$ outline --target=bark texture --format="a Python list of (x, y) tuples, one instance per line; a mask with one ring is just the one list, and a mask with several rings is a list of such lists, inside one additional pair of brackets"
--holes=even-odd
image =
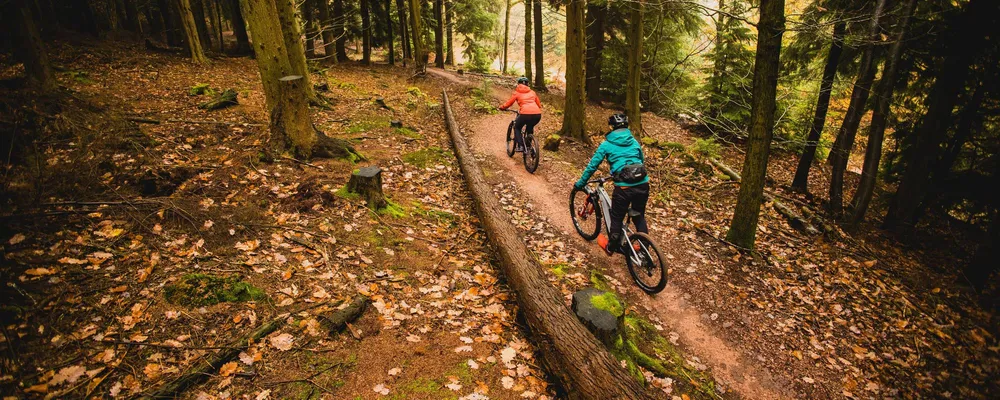
[(420, 32), (421, 32), (421, 25), (420, 0), (409, 0), (410, 12), (410, 28), (413, 44), (412, 50), (417, 70), (422, 72), (426, 68), (427, 56), (423, 48)]
[(857, 230), (865, 215), (873, 195), (882, 152), (884, 134), (888, 121), (899, 62), (901, 58), (908, 26), (913, 14), (917, 0), (908, 0), (902, 12), (902, 20), (898, 23), (896, 34), (888, 55), (875, 95), (875, 107), (869, 129), (867, 144), (861, 179), (852, 199), (852, 211), (845, 227), (852, 231)]
[(834, 219), (839, 219), (842, 215), (844, 178), (848, 161), (854, 146), (857, 131), (865, 111), (865, 106), (867, 102), (876, 71), (875, 46), (878, 41), (881, 31), (879, 20), (884, 8), (886, 0), (878, 0), (874, 13), (870, 20), (868, 42), (865, 47), (858, 73), (858, 77), (854, 84), (848, 109), (846, 113), (831, 151), (829, 160), (832, 167), (832, 172), (829, 195), (828, 211)]
[[(532, 60), (531, 62), (532, 55), (531, 51), (532, 33), (532, 19), (531, 0), (524, 0), (525, 11), (524, 12), (525, 19), (524, 42), (524, 66), (525, 76), (529, 82), (532, 81), (533, 76), (532, 71)], [(450, 32), (449, 30), (449, 48), (450, 46)]]
[(530, 254), (517, 230), (509, 221), (510, 217), (501, 207), (467, 143), (460, 133), (452, 114), (447, 94), (443, 93), (445, 119), (460, 166), (470, 191), (478, 214), (500, 261), (500, 268), (507, 282), (515, 292), (519, 307), (524, 316), (538, 349), (542, 352), (544, 364), (566, 391), (569, 398), (590, 399), (641, 399), (654, 398), (637, 381), (632, 378), (566, 306), (561, 293), (548, 282), (536, 260), (525, 255)]
[(0, 21), (5, 21), (7, 26), (12, 27), (15, 33), (14, 54), (17, 60), (23, 63), (26, 75), (26, 81), (29, 87), (44, 92), (50, 92), (57, 89), (57, 83), (54, 76), (47, 52), (30, 9), (24, 0), (8, 2), (0, 7), (4, 14), (0, 17)]
[(326, 63), (331, 64), (336, 62), (337, 60), (335, 53), (335, 41), (332, 26), (328, 0), (317, 0), (318, 16), (318, 24), (324, 47), (324, 59)]
[(371, 20), (369, 0), (360, 0), (360, 6), (362, 22), (361, 32), (362, 38), (362, 64), (367, 65), (371, 64), (372, 40), (372, 35)]
[(543, 43), (542, 4), (542, 0), (535, 0), (533, 3), (533, 20), (535, 21), (536, 29), (534, 29), (534, 48), (535, 56), (534, 63), (536, 70), (534, 76), (534, 90), (539, 91), (546, 91), (544, 68)]
[(451, 66), (455, 65), (454, 57), (453, 36), (453, 25), (454, 15), (453, 4), (451, 0), (446, 0), (445, 5), (446, 43), (446, 50), (445, 63)]
[(643, 133), (641, 119), (640, 89), (643, 48), (643, 28), (642, 3), (637, 2), (631, 4), (628, 34), (629, 53), (627, 68), (626, 101), (625, 107), (631, 130), (641, 137)]
[(191, 4), (189, 0), (176, 0), (183, 28), (185, 33), (185, 37), (191, 57), (195, 62), (204, 63), (208, 61), (203, 50), (201, 41), (199, 37), (196, 21), (192, 13)]
[(343, 0), (334, 0), (334, 20), (333, 24), (334, 34), (336, 37), (336, 55), (338, 62), (344, 62), (349, 61), (346, 51), (346, 46), (345, 19)]
[(407, 18), (406, 7), (404, 4), (404, 0), (395, 0), (399, 21), (400, 33), (400, 37), (402, 44), (402, 48), (404, 61), (404, 65), (406, 65), (406, 59), (412, 59), (411, 47), (407, 25), (409, 23)]
[(240, 0), (230, 0), (231, 15), (231, 19), (234, 35), (237, 41), (237, 45), (234, 51), (237, 54), (249, 54), (252, 50), (250, 44), (245, 22), (242, 15), (241, 9)]
[(760, 0), (760, 19), (758, 25), (758, 40), (754, 68), (751, 114), (748, 140), (749, 144), (742, 172), (742, 181), (731, 226), (727, 234), (727, 240), (736, 245), (745, 248), (753, 248), (763, 194), (770, 144), (772, 139), (776, 105), (776, 92), (782, 36), (784, 31), (784, 0)]
[(288, 60), (292, 69), (292, 74), (300, 76), (304, 79), (301, 85), (310, 100), (316, 98), (309, 74), (302, 39), (302, 32), (296, 19), (294, 6), (291, 0), (274, 0), (278, 12), (277, 15), (279, 25), (287, 51)]
[(388, 50), (388, 63), (391, 65), (395, 65), (396, 56), (395, 55), (393, 31), (393, 24), (391, 16), (392, 0), (385, 0), (384, 7), (384, 16), (386, 23), (386, 30)]
[(435, 66), (439, 68), (444, 68), (445, 63), (444, 60), (444, 20), (443, 0), (434, 0), (435, 30)]
[(601, 89), (602, 74), (601, 55), (604, 47), (605, 35), (605, 22), (606, 6), (595, 2), (589, 2), (586, 13), (587, 35), (586, 67), (586, 91), (588, 100), (598, 103), (601, 99), (600, 87)]
[(585, 129), (585, 84), (584, 57), (585, 52), (584, 13), (586, 2), (582, 0), (567, 0), (566, 7), (566, 94), (562, 131), (562, 135), (574, 138), (583, 141), (587, 141)]
[(833, 36), (823, 73), (813, 121), (807, 136), (805, 147), (800, 157), (794, 178), (791, 187), (801, 192), (807, 192), (809, 173), (814, 160), (817, 148), (825, 123), (833, 85), (843, 48), (843, 40), (846, 29), (846, 23), (842, 21), (834, 24)]

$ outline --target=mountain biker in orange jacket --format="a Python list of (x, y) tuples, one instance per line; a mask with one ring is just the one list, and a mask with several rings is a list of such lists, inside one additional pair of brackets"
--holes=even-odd
[(517, 81), (517, 85), (514, 92), (508, 101), (498, 108), (502, 110), (506, 110), (516, 102), (519, 104), (519, 114), (515, 122), (514, 131), (515, 151), (523, 151), (524, 147), (521, 131), (522, 127), (526, 127), (527, 134), (534, 135), (534, 127), (540, 122), (541, 116), (541, 104), (537, 94), (528, 86), (529, 80), (525, 77), (520, 77)]

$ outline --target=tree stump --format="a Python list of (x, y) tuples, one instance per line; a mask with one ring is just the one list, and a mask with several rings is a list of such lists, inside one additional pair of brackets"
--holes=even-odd
[(369, 208), (376, 210), (384, 208), (387, 204), (382, 189), (381, 169), (378, 167), (364, 167), (353, 173), (347, 185), (347, 192), (358, 194), (364, 198)]
[[(593, 288), (586, 288), (573, 293), (572, 304), (572, 309), (580, 321), (603, 343), (610, 348), (614, 346), (615, 341), (619, 335), (624, 313), (622, 307), (613, 296), (609, 296), (603, 291)], [(611, 306), (605, 303), (615, 303), (617, 307)]]
[(561, 142), (561, 136), (557, 134), (551, 134), (544, 139), (543, 144), (543, 149), (547, 151), (558, 151), (559, 146)]
[(199, 109), (211, 110), (215, 110), (237, 105), (239, 104), (237, 100), (238, 93), (233, 89), (227, 89), (215, 98), (209, 101), (203, 103), (198, 106)]

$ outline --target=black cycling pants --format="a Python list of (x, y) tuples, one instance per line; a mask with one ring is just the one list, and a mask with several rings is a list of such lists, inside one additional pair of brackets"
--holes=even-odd
[(645, 212), (649, 194), (649, 183), (644, 183), (639, 185), (628, 187), (615, 186), (612, 195), (612, 204), (610, 212), (611, 220), (611, 231), (610, 244), (617, 245), (622, 241), (621, 232), (626, 214), (630, 208), (640, 214), (631, 218), (634, 224), (637, 232), (649, 233), (645, 217)]
[(514, 136), (515, 144), (523, 145), (523, 140), (521, 132), (522, 127), (524, 127), (527, 134), (532, 135), (534, 134), (534, 127), (540, 122), (541, 114), (519, 114), (515, 121), (514, 132)]

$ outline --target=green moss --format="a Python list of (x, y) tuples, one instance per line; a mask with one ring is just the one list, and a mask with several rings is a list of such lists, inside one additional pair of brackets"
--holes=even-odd
[(418, 201), (411, 202), (412, 207), (411, 210), (413, 214), (438, 223), (447, 223), (450, 225), (454, 225), (457, 221), (456, 215), (450, 212), (434, 209), (424, 207), (424, 205)]
[(590, 280), (593, 286), (599, 290), (603, 291), (608, 292), (612, 290), (609, 283), (605, 277), (599, 272), (595, 270), (592, 270)]
[(432, 147), (434, 146), (405, 154), (402, 158), (404, 162), (408, 163), (417, 167), (424, 168), (431, 164), (435, 164), (445, 159), (447, 152), (439, 147)]
[(651, 147), (658, 147), (659, 143), (656, 139), (646, 136), (648, 137), (643, 137), (639, 140), (643, 145)]
[(591, 303), (595, 308), (609, 312), (616, 317), (621, 317), (624, 312), (624, 307), (619, 299), (611, 292), (604, 292), (603, 294), (591, 297)]
[(410, 95), (416, 97), (426, 97), (426, 94), (423, 93), (420, 88), (416, 87), (408, 87), (406, 91)]
[(385, 128), (389, 126), (388, 120), (381, 118), (377, 118), (371, 120), (355, 121), (350, 125), (346, 131), (346, 133), (350, 134), (354, 134), (371, 131), (372, 130), (381, 128)]
[(562, 140), (561, 139), (561, 135), (555, 133), (548, 135), (548, 138), (554, 141)]
[(566, 269), (570, 267), (567, 263), (558, 263), (549, 267), (550, 271), (559, 278), (563, 278), (567, 273)]
[(421, 139), (423, 136), (418, 133), (414, 130), (410, 128), (404, 127), (399, 128), (394, 128), (393, 131), (394, 134), (414, 139)]
[(190, 88), (188, 94), (192, 96), (199, 95), (208, 94), (212, 94), (213, 91), (207, 83), (198, 83)]
[(239, 302), (265, 300), (267, 296), (261, 289), (241, 280), (239, 276), (219, 277), (199, 273), (183, 275), (180, 281), (165, 287), (165, 297), (170, 303), (188, 306), (205, 306), (212, 305), (222, 302)]
[(688, 151), (702, 158), (718, 158), (721, 151), (721, 145), (712, 138), (704, 139), (698, 138)]
[(664, 150), (677, 151), (684, 151), (686, 150), (686, 146), (684, 144), (676, 142), (665, 142), (660, 144), (661, 146)]
[(336, 196), (346, 199), (351, 200), (355, 200), (361, 197), (358, 194), (348, 191), (346, 185), (334, 192)]
[(401, 206), (387, 199), (387, 203), (386, 206), (378, 210), (379, 215), (387, 215), (396, 218), (406, 217), (405, 209)]

